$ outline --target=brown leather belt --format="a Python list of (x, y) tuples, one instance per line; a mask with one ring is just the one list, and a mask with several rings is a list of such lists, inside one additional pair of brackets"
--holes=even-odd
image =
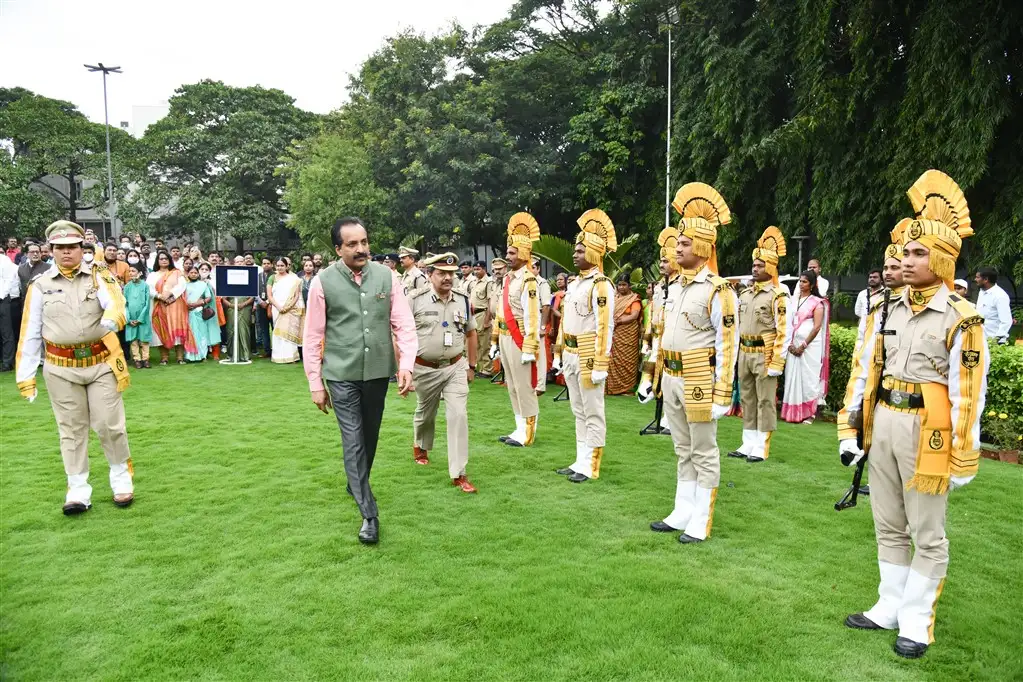
[(436, 362), (429, 361), (417, 356), (414, 363), (424, 366), (435, 369), (452, 365), (458, 362), (464, 355), (460, 354), (448, 360), (443, 360)]
[(45, 349), (47, 353), (56, 356), (71, 359), (83, 359), (99, 355), (107, 351), (105, 344), (101, 342), (90, 344), (85, 344), (78, 346), (60, 346), (45, 342)]

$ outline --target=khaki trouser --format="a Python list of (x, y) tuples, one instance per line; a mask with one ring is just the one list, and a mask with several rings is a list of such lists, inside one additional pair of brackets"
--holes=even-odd
[(740, 395), (743, 417), (743, 429), (767, 433), (775, 431), (777, 426), (777, 410), (776, 406), (777, 378), (767, 376), (763, 353), (748, 353), (740, 350), (738, 366), (738, 372), (740, 384)]
[(565, 351), (562, 355), (563, 361), (563, 371), (573, 413), (575, 417), (576, 441), (592, 448), (601, 448), (605, 446), (606, 427), (603, 383), (589, 388), (584, 384), (580, 364), (579, 354)]
[(474, 312), (474, 319), (477, 331), (477, 356), (478, 360), (476, 366), (477, 373), (488, 375), (493, 374), (493, 363), (489, 357), (489, 351), (491, 339), (492, 325), (483, 327), (483, 322), (486, 315), (486, 311)]
[(44, 362), (43, 375), (58, 428), (61, 453), (68, 482), (67, 501), (89, 503), (91, 499), (91, 487), (88, 483), (89, 466), (88, 453), (88, 440), (90, 427), (97, 433), (110, 467), (110, 483), (114, 495), (133, 492), (130, 453), (126, 431), (125, 414), (121, 393), (116, 390), (117, 383), (111, 368), (105, 363), (86, 368), (59, 367)]
[[(911, 566), (913, 570), (930, 579), (945, 578), (949, 555), (945, 527), (947, 493), (938, 495), (922, 493), (915, 489), (906, 490), (905, 485), (914, 475), (920, 432), (920, 418), (918, 414), (898, 412), (878, 403), (874, 416), (872, 442), (869, 455), (870, 498), (878, 547), (878, 560), (901, 566)], [(916, 553), (912, 553), (911, 542), (916, 545)]]
[(541, 334), (537, 355), (537, 383), (535, 391), (537, 395), (542, 395), (546, 390), (546, 383), (547, 373), (549, 366), (546, 349), (545, 338)]
[(150, 353), (150, 346), (149, 342), (140, 341), (137, 339), (132, 341), (130, 347), (133, 360), (139, 362), (149, 361)]
[(523, 365), (521, 361), (522, 353), (510, 335), (502, 333), (499, 339), (499, 349), (505, 381), (509, 394), (514, 414), (520, 417), (528, 418), (538, 415), (539, 409), (537, 395), (531, 383), (532, 364)]
[(718, 487), (720, 478), (720, 458), (716, 439), (717, 425), (716, 421), (702, 422), (689, 422), (684, 410), (684, 379), (664, 373), (661, 380), (662, 384), (664, 408), (678, 460), (677, 477), (679, 481), (697, 481), (699, 487), (712, 489)]
[(417, 404), (413, 420), (415, 445), (427, 451), (433, 450), (437, 412), (440, 400), (443, 394), (446, 411), (449, 476), (455, 478), (464, 475), (468, 457), (468, 428), (467, 407), (468, 385), (467, 377), (468, 363), (464, 357), (454, 364), (436, 369), (415, 364), (413, 377), (416, 388)]

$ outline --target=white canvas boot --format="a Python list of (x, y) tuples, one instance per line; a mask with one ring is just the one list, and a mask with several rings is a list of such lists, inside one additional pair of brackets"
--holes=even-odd
[(91, 506), (91, 495), (92, 489), (88, 482), (89, 473), (69, 475), (67, 477), (67, 489), (63, 513), (66, 515), (74, 515), (88, 510)]
[(898, 611), (899, 635), (893, 648), (898, 655), (908, 658), (920, 658), (926, 651), (929, 644), (933, 642), (933, 624), (937, 599), (942, 591), (944, 580), (928, 578), (910, 568), (903, 593), (903, 599)]
[(588, 478), (592, 478), (592, 460), (594, 450), (585, 443), (585, 441), (577, 442), (577, 455), (575, 463), (570, 467), (574, 473), (580, 474)]
[(695, 490), (694, 509), (693, 513), (685, 527), (684, 534), (678, 539), (683, 543), (699, 542), (705, 540), (710, 534), (713, 512), (717, 489), (710, 489), (697, 486)]
[(526, 419), (518, 415), (515, 415), (516, 428), (506, 439), (505, 443), (509, 445), (520, 446), (524, 445), (526, 438)]
[(747, 458), (747, 462), (754, 463), (761, 462), (765, 460), (766, 433), (758, 431), (752, 431), (753, 446)]
[(878, 589), (879, 599), (871, 609), (863, 613), (850, 615), (846, 620), (846, 625), (851, 628), (862, 629), (886, 629), (890, 630), (898, 628), (898, 611), (903, 599), (903, 595), (910, 568), (878, 560), (880, 581)]
[(748, 457), (754, 450), (756, 443), (755, 438), (758, 431), (743, 429), (742, 434), (742, 445), (735, 450), (728, 453), (728, 456), (740, 458)]
[(666, 416), (662, 416), (662, 417), (659, 423), (660, 428), (662, 433), (667, 434), (671, 433)]
[(674, 510), (662, 522), (675, 531), (685, 528), (691, 517), (694, 511), (695, 498), (696, 492), (696, 481), (679, 481), (677, 485)]

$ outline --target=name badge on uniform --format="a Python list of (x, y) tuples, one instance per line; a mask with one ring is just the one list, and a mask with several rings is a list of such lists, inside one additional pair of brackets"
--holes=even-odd
[(451, 347), (453, 344), (453, 333), (450, 331), (445, 331), (443, 335), (443, 343), (444, 347)]

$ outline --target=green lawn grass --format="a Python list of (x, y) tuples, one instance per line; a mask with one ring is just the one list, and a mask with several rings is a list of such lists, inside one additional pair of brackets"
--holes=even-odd
[[(842, 627), (845, 614), (870, 607), (876, 597), (876, 554), (868, 500), (841, 514), (832, 509), (852, 474), (838, 464), (833, 425), (780, 425), (769, 462), (757, 466), (724, 457), (711, 542), (689, 547), (647, 528), (670, 511), (675, 489), (675, 461), (668, 436), (637, 436), (653, 410), (629, 398), (608, 399), (608, 443), (599, 481), (574, 486), (552, 471), (574, 459), (574, 429), (569, 403), (543, 399), (536, 447), (512, 450), (495, 441), (514, 426), (505, 389), (479, 380), (470, 390), (470, 476), (481, 492), (470, 497), (449, 486), (441, 434), (429, 468), (411, 461), (411, 401), (390, 395), (372, 483), (381, 508), (381, 545), (371, 548), (357, 544), (358, 512), (344, 491), (337, 423), (312, 407), (301, 368), (260, 362), (251, 367), (173, 366), (133, 372), (133, 386), (125, 396), (136, 477), (136, 504), (125, 511), (112, 506), (102, 450), (92, 439), (93, 509), (79, 518), (61, 516), (64, 483), (55, 425), (45, 392), (33, 406), (19, 399), (11, 379), (0, 390), (0, 628), (3, 680), (261, 679), (703, 680), (726, 679), (888, 680), (1019, 679), (1023, 673), (1022, 467), (983, 460), (978, 480), (952, 498), (948, 518), (952, 560), (935, 627), (937, 642), (921, 661), (905, 661), (892, 654), (893, 633), (857, 632)], [(727, 417), (718, 429), (723, 452), (739, 444), (741, 420)]]

